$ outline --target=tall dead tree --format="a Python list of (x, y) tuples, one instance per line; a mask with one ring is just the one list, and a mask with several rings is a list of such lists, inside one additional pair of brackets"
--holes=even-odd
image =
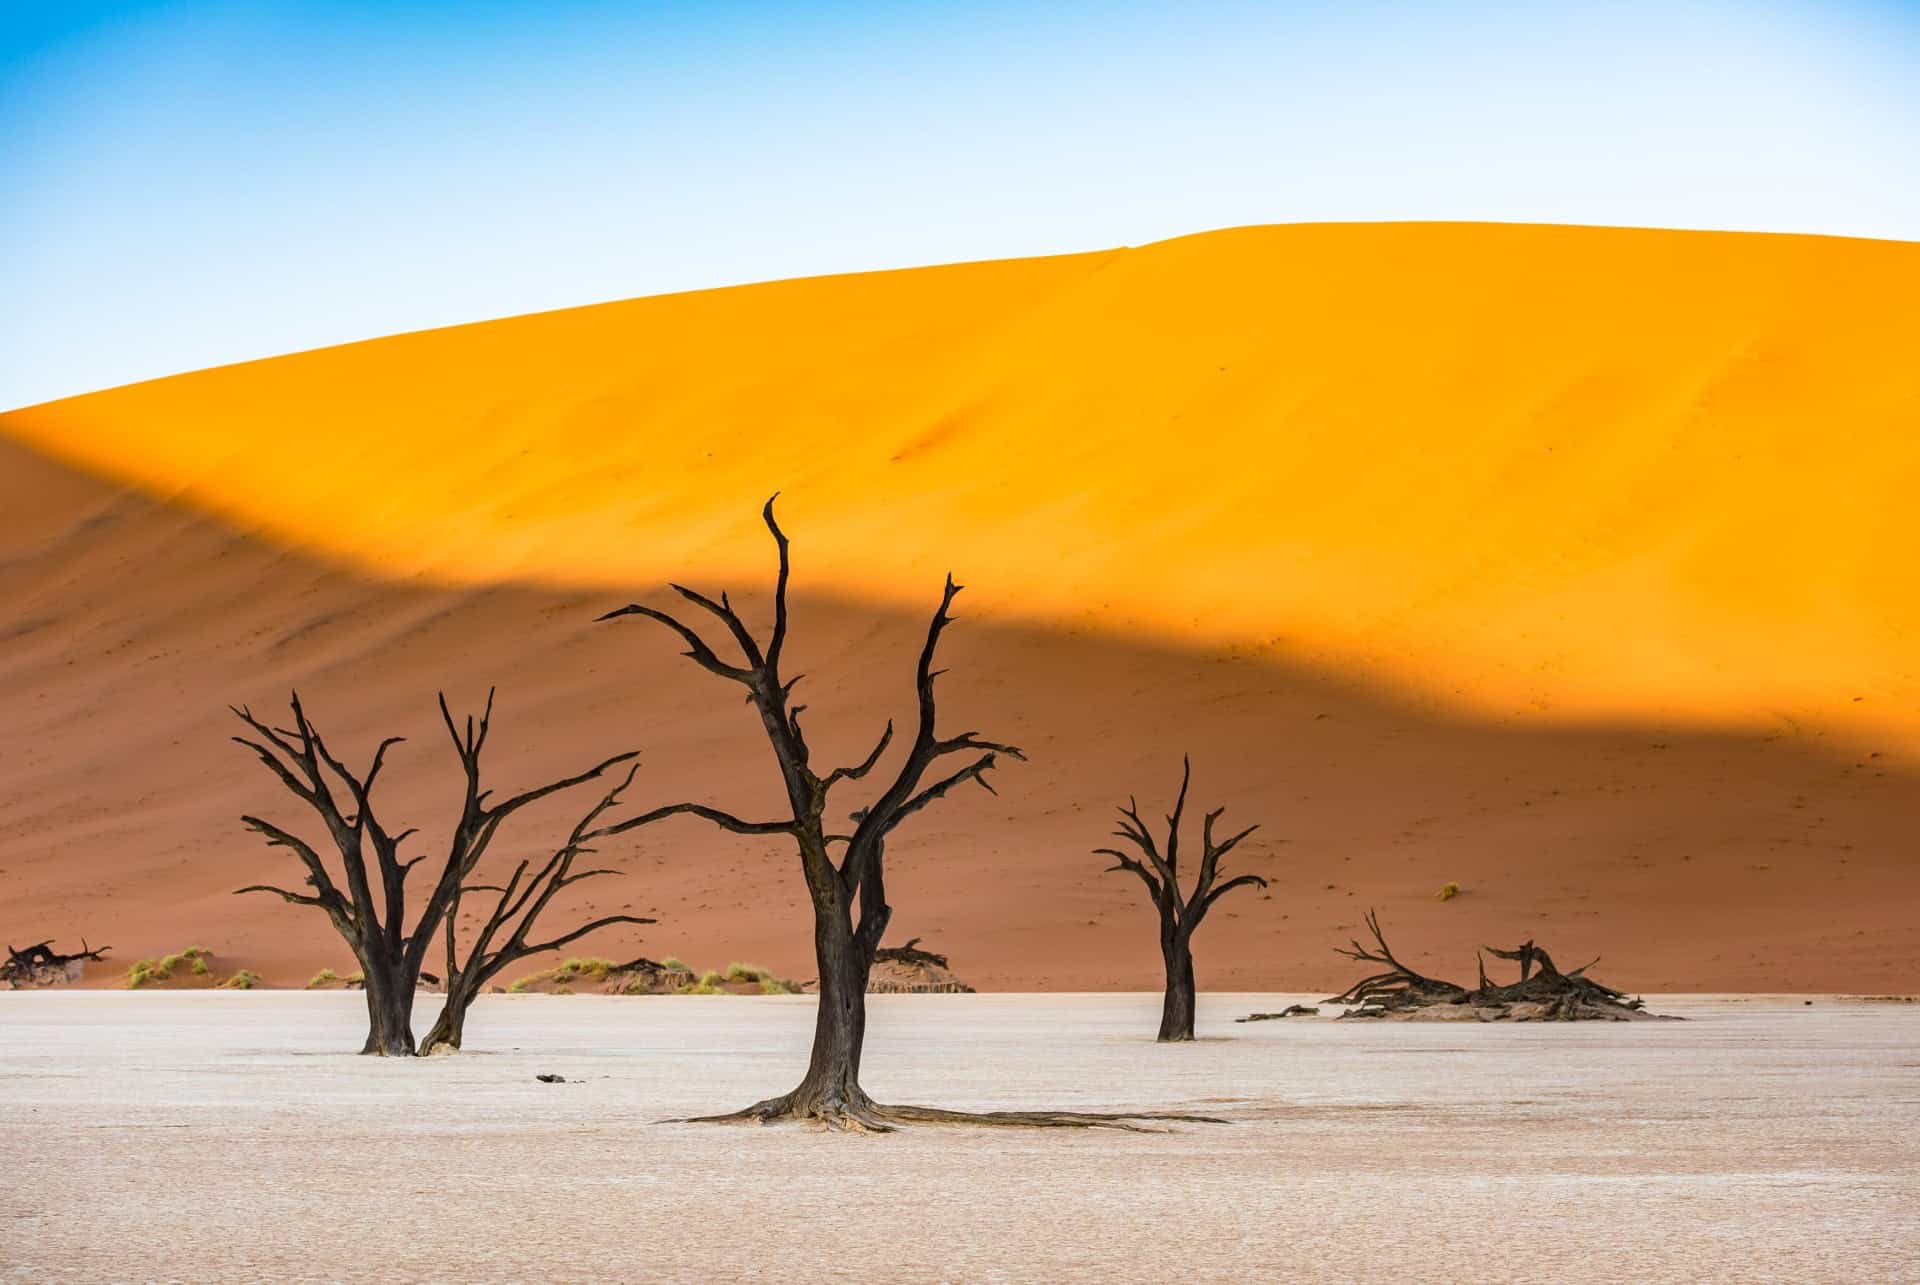
[(1107, 872), (1131, 871), (1145, 884), (1159, 917), (1159, 936), (1166, 976), (1162, 1018), (1157, 1038), (1161, 1042), (1181, 1042), (1194, 1040), (1196, 989), (1191, 944), (1193, 933), (1216, 902), (1238, 887), (1268, 885), (1263, 876), (1241, 875), (1217, 884), (1220, 860), (1258, 827), (1253, 825), (1223, 840), (1216, 841), (1213, 828), (1226, 809), (1218, 808), (1204, 816), (1201, 859), (1191, 893), (1183, 895), (1179, 885), (1180, 829), (1191, 778), (1190, 760), (1183, 755), (1183, 777), (1172, 813), (1167, 815), (1167, 839), (1162, 853), (1141, 817), (1134, 797), (1120, 810), (1120, 825), (1114, 834), (1138, 847), (1144, 861), (1115, 848), (1094, 849), (1095, 854), (1113, 857), (1116, 862)]
[[(442, 694), (440, 713), (460, 760), (465, 780), (463, 802), (435, 881), (408, 928), (408, 878), (426, 856), (402, 859), (400, 849), (417, 830), (393, 831), (378, 819), (371, 796), (389, 750), (405, 739), (391, 736), (378, 745), (365, 772), (356, 773), (335, 755), (305, 713), (296, 691), (290, 701), (293, 729), (276, 728), (254, 717), (246, 707), (232, 709), (252, 734), (232, 738), (253, 752), (281, 783), (320, 818), (337, 853), (342, 879), (337, 882), (317, 848), (290, 830), (251, 814), (241, 821), (272, 845), (292, 851), (305, 869), (307, 893), (259, 883), (236, 892), (268, 892), (290, 903), (321, 909), (352, 950), (361, 968), (370, 1024), (363, 1054), (408, 1057), (416, 1053), (410, 1018), (423, 964), (434, 937), (506, 820), (531, 803), (596, 778), (615, 765), (637, 757), (633, 752), (618, 754), (581, 773), (493, 802), (491, 791), (481, 788), (481, 760), (489, 730), (494, 695), (490, 690), (485, 713), (458, 727)], [(589, 929), (628, 920), (617, 916), (588, 925)]]
[[(644, 616), (671, 629), (688, 647), (684, 654), (710, 673), (745, 688), (776, 758), (790, 814), (780, 819), (750, 820), (698, 803), (670, 804), (597, 831), (598, 835), (616, 834), (678, 814), (694, 815), (739, 835), (786, 836), (794, 843), (812, 905), (820, 995), (809, 1067), (795, 1090), (711, 1121), (804, 1119), (839, 1128), (883, 1131), (901, 1122), (1117, 1126), (1135, 1118), (1052, 1112), (1003, 1112), (984, 1115), (874, 1103), (858, 1083), (866, 1024), (866, 988), (876, 950), (891, 914), (885, 891), (884, 848), (899, 825), (957, 787), (973, 781), (992, 792), (987, 777), (1002, 757), (1025, 758), (1017, 747), (984, 739), (972, 731), (944, 737), (936, 730), (935, 655), (959, 587), (949, 575), (914, 671), (918, 718), (903, 761), (883, 790), (850, 816), (851, 833), (834, 833), (827, 820), (830, 793), (844, 782), (865, 780), (894, 741), (891, 720), (862, 760), (821, 773), (815, 769), (800, 717), (806, 707), (791, 700), (800, 676), (786, 677), (781, 667), (788, 634), (789, 541), (776, 521), (771, 498), (761, 514), (779, 553), (771, 632), (763, 646), (722, 593), (717, 600), (677, 584), (672, 591), (723, 625), (740, 659), (726, 659), (697, 631), (667, 611), (635, 603), (602, 618)], [(965, 756), (959, 767), (945, 764), (956, 756)]]
[[(624, 915), (604, 916), (545, 941), (529, 941), (535, 922), (559, 892), (584, 880), (614, 872), (607, 869), (573, 870), (574, 860), (593, 851), (584, 840), (593, 827), (631, 784), (637, 767), (630, 767), (623, 781), (612, 789), (574, 826), (565, 843), (534, 870), (532, 860), (522, 860), (504, 885), (464, 885), (457, 890), (444, 918), (447, 980), (445, 1004), (437, 1021), (419, 1046), (423, 1057), (443, 1047), (457, 1051), (462, 1045), (466, 1013), (488, 984), (508, 966), (527, 957), (558, 949), (601, 928), (617, 924), (652, 925), (654, 919)], [(462, 959), (457, 940), (461, 899), (466, 893), (497, 892), (497, 899)]]

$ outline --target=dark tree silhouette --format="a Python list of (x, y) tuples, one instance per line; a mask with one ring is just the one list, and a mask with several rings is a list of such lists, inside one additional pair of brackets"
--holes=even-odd
[(874, 957), (891, 914), (884, 885), (884, 845), (899, 825), (957, 787), (973, 781), (992, 792), (987, 776), (1003, 756), (1025, 758), (1018, 748), (967, 732), (944, 737), (936, 731), (935, 654), (959, 586), (948, 576), (916, 667), (917, 720), (904, 760), (885, 789), (851, 816), (852, 833), (832, 833), (826, 821), (830, 792), (844, 782), (864, 780), (876, 767), (895, 737), (891, 720), (862, 761), (820, 773), (815, 769), (799, 717), (806, 707), (790, 701), (800, 676), (785, 677), (781, 667), (788, 631), (789, 541), (777, 524), (771, 498), (761, 514), (779, 552), (772, 629), (764, 648), (723, 595), (717, 600), (677, 584), (673, 592), (722, 623), (741, 659), (725, 659), (694, 629), (665, 611), (635, 603), (600, 618), (640, 615), (666, 625), (687, 645), (686, 655), (709, 672), (745, 687), (775, 754), (791, 815), (777, 820), (747, 820), (713, 807), (688, 802), (665, 806), (605, 828), (596, 835), (616, 834), (678, 814), (691, 814), (737, 834), (787, 836), (795, 843), (813, 909), (819, 1000), (810, 1064), (795, 1090), (711, 1121), (809, 1119), (836, 1128), (884, 1131), (894, 1124), (910, 1122), (1129, 1127), (1129, 1119), (1190, 1117), (1104, 1116), (1062, 1112), (1000, 1112), (978, 1115), (924, 1107), (886, 1106), (873, 1102), (858, 1083), (866, 1022), (866, 988)]
[(1257, 875), (1242, 875), (1217, 884), (1220, 860), (1258, 827), (1252, 825), (1224, 840), (1216, 841), (1213, 826), (1226, 809), (1218, 808), (1204, 816), (1201, 860), (1191, 893), (1183, 896), (1179, 884), (1179, 833), (1191, 777), (1190, 761), (1183, 756), (1183, 777), (1173, 810), (1168, 816), (1165, 852), (1160, 851), (1139, 813), (1136, 799), (1119, 810), (1121, 819), (1115, 835), (1131, 842), (1142, 854), (1144, 861), (1112, 847), (1095, 849), (1095, 854), (1113, 857), (1117, 863), (1107, 871), (1132, 871), (1146, 886), (1160, 919), (1160, 943), (1166, 974), (1162, 1019), (1157, 1038), (1161, 1042), (1193, 1041), (1196, 991), (1191, 944), (1192, 936), (1212, 906), (1233, 889), (1246, 886), (1267, 887), (1267, 880)]
[[(361, 967), (370, 1025), (363, 1054), (408, 1057), (416, 1053), (410, 1018), (423, 964), (436, 932), (458, 904), (463, 883), (472, 876), (504, 822), (528, 804), (598, 777), (615, 765), (637, 757), (633, 752), (618, 754), (581, 773), (493, 802), (492, 792), (481, 788), (481, 759), (489, 730), (494, 695), (490, 690), (485, 714), (458, 728), (442, 694), (438, 706), (463, 768), (465, 786), (462, 807), (437, 877), (408, 930), (407, 879), (425, 855), (402, 859), (399, 851), (416, 830), (392, 831), (377, 818), (371, 796), (389, 750), (405, 738), (391, 737), (379, 743), (365, 772), (356, 774), (334, 755), (305, 713), (296, 691), (290, 700), (294, 728), (273, 728), (242, 707), (232, 711), (253, 733), (232, 738), (253, 752), (286, 788), (319, 815), (337, 852), (345, 887), (335, 881), (318, 849), (291, 831), (254, 815), (242, 816), (243, 823), (272, 845), (292, 851), (306, 870), (305, 893), (269, 885), (251, 885), (236, 892), (269, 892), (293, 904), (320, 908), (352, 950)], [(546, 893), (524, 908), (536, 915), (567, 880), (555, 887), (551, 868), (545, 880)], [(646, 922), (613, 915), (566, 936), (565, 941), (611, 923)], [(559, 853), (560, 866), (571, 866), (572, 842)], [(603, 801), (588, 818), (597, 819), (611, 801)], [(516, 938), (531, 926), (531, 916), (520, 924)], [(449, 1004), (455, 1001), (454, 979), (449, 978)]]

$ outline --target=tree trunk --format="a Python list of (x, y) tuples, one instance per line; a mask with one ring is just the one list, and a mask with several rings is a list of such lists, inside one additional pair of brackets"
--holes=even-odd
[(370, 1022), (369, 1034), (362, 1050), (363, 1055), (409, 1057), (415, 1055), (415, 1042), (411, 1028), (412, 1005), (418, 977), (409, 977), (404, 965), (363, 965), (363, 984)]
[(419, 1046), (419, 1056), (431, 1056), (443, 1046), (449, 1051), (459, 1051), (462, 1045), (465, 1016), (475, 996), (463, 986), (448, 991), (446, 1002), (432, 1027)]
[(800, 1085), (789, 1096), (789, 1112), (804, 1116), (831, 1115), (864, 1108), (870, 1103), (858, 1083), (866, 1020), (865, 1006), (868, 967), (855, 941), (848, 908), (837, 903), (815, 907), (815, 942), (820, 984), (815, 1033), (808, 1071)]
[(1167, 980), (1163, 1004), (1163, 1015), (1157, 1038), (1158, 1042), (1185, 1042), (1194, 1040), (1196, 990), (1190, 940), (1187, 935), (1175, 932), (1162, 941)]

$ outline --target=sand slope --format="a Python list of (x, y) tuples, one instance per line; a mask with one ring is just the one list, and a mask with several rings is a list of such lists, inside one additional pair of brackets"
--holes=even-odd
[[(1350, 677), (1222, 649), (1192, 650), (972, 617), (950, 632), (946, 706), (953, 721), (1022, 743), (1033, 758), (1002, 773), (998, 799), (972, 790), (948, 800), (892, 846), (896, 939), (922, 935), (982, 988), (1143, 988), (1157, 984), (1152, 916), (1132, 880), (1098, 873), (1113, 802), (1130, 789), (1164, 808), (1184, 749), (1196, 756), (1198, 798), (1264, 824), (1238, 865), (1274, 879), (1271, 899), (1237, 894), (1208, 921), (1198, 953), (1204, 985), (1247, 989), (1343, 985), (1348, 969), (1328, 952), (1377, 903), (1405, 948), (1470, 981), (1473, 945), (1536, 934), (1562, 958), (1607, 953), (1606, 980), (1657, 989), (1910, 989), (1917, 983), (1920, 789), (1898, 755), (1841, 754), (1818, 734), (1740, 736), (1636, 724), (1578, 730), (1455, 717), (1439, 705), (1389, 698)], [(748, 813), (775, 804), (777, 787), (758, 725), (730, 688), (690, 667), (662, 631), (590, 620), (626, 595), (504, 587), (438, 588), (375, 582), (231, 533), (215, 521), (105, 487), (0, 443), (0, 504), (16, 517), (0, 547), (0, 593), (10, 605), (0, 666), (0, 939), (86, 935), (127, 961), (199, 943), (284, 985), (350, 962), (318, 915), (229, 891), (293, 868), (238, 827), (244, 809), (297, 820), (300, 810), (228, 737), (227, 701), (268, 708), (297, 682), (327, 733), (362, 759), (380, 735), (408, 734), (382, 781), (391, 816), (437, 833), (459, 785), (431, 703), (436, 684), (468, 706), (501, 685), (493, 768), (503, 789), (559, 773), (631, 744), (645, 751), (636, 804), (698, 797)], [(806, 913), (797, 868), (777, 847), (676, 821), (602, 853), (626, 875), (581, 888), (584, 905), (658, 916), (658, 928), (600, 938), (600, 953), (762, 962), (785, 976), (812, 976)], [(824, 761), (858, 758), (887, 714), (907, 714), (923, 613), (855, 605), (809, 592), (796, 596), (792, 664), (807, 675), (810, 737)], [(510, 862), (566, 817), (539, 813), (497, 851)], [(1448, 879), (1468, 890), (1443, 906), (1432, 898)], [(795, 548), (804, 584), (812, 550)]]
[[(907, 664), (944, 569), (970, 584), (952, 651), (953, 718), (1025, 743), (1035, 762), (943, 810), (897, 850), (900, 935), (923, 935), (980, 986), (1150, 985), (1156, 961), (1135, 889), (1093, 873), (1112, 800), (1170, 789), (1181, 749), (1195, 753), (1204, 794), (1267, 826), (1246, 865), (1278, 878), (1273, 898), (1224, 907), (1200, 959), (1211, 985), (1322, 986), (1342, 975), (1325, 948), (1377, 901), (1402, 940), (1468, 974), (1473, 943), (1534, 931), (1563, 955), (1609, 954), (1615, 983), (1661, 989), (1894, 988), (1915, 983), (1919, 739), (1913, 489), (1920, 480), (1920, 246), (1807, 238), (1489, 226), (1250, 228), (1111, 253), (796, 282), (646, 300), (396, 338), (186, 376), (0, 415), (0, 589), (11, 606), (0, 641), (0, 934), (109, 939), (127, 956), (200, 943), (285, 981), (341, 959), (300, 911), (225, 895), (278, 866), (232, 819), (280, 800), (224, 735), (224, 702), (270, 703), (293, 681), (349, 743), (400, 730), (416, 738), (392, 775), (394, 807), (438, 817), (448, 778), (430, 702), (436, 684), (473, 703), (499, 682), (502, 783), (635, 743), (648, 753), (640, 798), (770, 802), (765, 750), (737, 703), (640, 626), (586, 623), (670, 575), (747, 590), (766, 581), (757, 502), (777, 486), (799, 558), (798, 649), (822, 750), (854, 755), (909, 695)], [(661, 915), (644, 948), (808, 971), (797, 876), (746, 842), (687, 826), (637, 838), (593, 900)], [(1430, 898), (1446, 879), (1470, 893), (1442, 907)]]

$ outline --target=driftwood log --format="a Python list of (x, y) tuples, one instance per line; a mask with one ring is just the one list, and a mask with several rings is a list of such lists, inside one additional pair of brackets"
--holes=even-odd
[(1341, 1018), (1417, 1020), (1615, 1020), (1653, 1020), (1657, 1016), (1644, 1010), (1644, 1002), (1585, 976), (1597, 960), (1562, 974), (1546, 951), (1530, 940), (1510, 950), (1485, 946), (1486, 953), (1521, 965), (1519, 981), (1500, 985), (1489, 980), (1480, 956), (1478, 985), (1472, 989), (1421, 974), (1397, 958), (1387, 944), (1376, 913), (1370, 910), (1364, 919), (1374, 944), (1369, 948), (1356, 940), (1336, 953), (1380, 969), (1325, 1002), (1353, 1006)]
[(54, 951), (50, 939), (20, 950), (7, 946), (8, 957), (0, 966), (0, 982), (18, 986), (35, 986), (52, 984), (69, 980), (71, 965), (88, 961), (99, 961), (111, 947), (90, 948), (83, 938), (81, 952), (65, 954)]

